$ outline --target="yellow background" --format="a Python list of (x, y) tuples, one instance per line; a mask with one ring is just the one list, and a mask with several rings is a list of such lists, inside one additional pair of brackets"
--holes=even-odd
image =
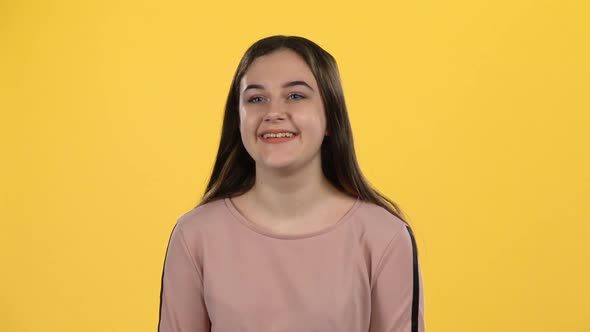
[(302, 35), (317, 42), (336, 57), (340, 67), (360, 164), (371, 183), (401, 205), (416, 233), (425, 283), (426, 331), (590, 331), (589, 245), (590, 183), (589, 169), (590, 9), (589, 1), (467, 1), (368, 1), (344, 3), (339, 1), (204, 1), (109, 1), (4, 1), (0, 3), (0, 137), (1, 141), (0, 322), (3, 331), (156, 331), (162, 263), (169, 234), (177, 218), (196, 204), (212, 168), (220, 133), (223, 107), (233, 73), (245, 49), (257, 39), (274, 34)]

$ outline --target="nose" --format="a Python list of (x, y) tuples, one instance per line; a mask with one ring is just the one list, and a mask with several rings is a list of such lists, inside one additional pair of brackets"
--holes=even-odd
[(271, 101), (267, 112), (264, 117), (263, 121), (271, 121), (271, 122), (279, 120), (285, 120), (286, 116), (286, 112), (285, 105), (284, 105), (278, 101), (274, 100), (276, 101)]

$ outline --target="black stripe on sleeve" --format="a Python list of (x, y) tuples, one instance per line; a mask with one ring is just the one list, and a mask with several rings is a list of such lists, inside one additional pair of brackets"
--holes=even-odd
[(164, 275), (166, 263), (166, 258), (167, 256), (171, 238), (175, 228), (176, 228), (177, 224), (175, 224), (170, 234), (169, 238), (164, 257), (162, 272), (161, 281), (160, 293), (159, 314), (157, 331), (159, 332), (160, 330), (161, 321), (162, 315), (162, 305), (163, 305), (162, 301), (163, 297), (164, 279)]
[(405, 225), (410, 235), (413, 251), (413, 288), (412, 309), (411, 332), (418, 332), (418, 325), (419, 303), (419, 293), (420, 289), (419, 280), (418, 261), (418, 257), (417, 248), (415, 240), (414, 235), (409, 225)]

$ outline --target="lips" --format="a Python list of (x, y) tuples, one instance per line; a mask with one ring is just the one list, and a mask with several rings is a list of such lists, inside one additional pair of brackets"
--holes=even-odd
[(292, 130), (286, 129), (276, 128), (278, 129), (269, 129), (262, 131), (259, 135), (259, 137), (263, 137), (264, 134), (271, 133), (292, 133), (294, 137), (298, 135), (298, 133)]
[[(298, 137), (298, 133), (294, 131), (287, 129), (280, 128), (276, 128), (274, 129), (268, 129), (263, 131), (259, 136), (259, 138), (262, 142), (270, 144), (277, 144), (286, 143), (296, 139)], [(276, 134), (279, 133), (289, 133), (293, 135), (290, 137), (271, 137), (265, 138), (264, 135), (269, 134)]]
[(262, 142), (272, 144), (276, 144), (285, 143), (296, 139), (298, 137), (295, 135), (291, 137), (267, 138), (262, 137), (260, 138)]

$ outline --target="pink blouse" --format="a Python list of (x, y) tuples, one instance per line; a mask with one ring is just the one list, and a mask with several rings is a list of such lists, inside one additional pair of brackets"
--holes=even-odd
[(306, 234), (290, 235), (277, 234), (245, 218), (228, 199), (224, 198), (202, 205), (187, 212), (178, 219), (170, 237), (165, 256), (161, 287), (159, 332), (371, 332), (424, 332), (424, 300), (421, 275), (414, 238), (407, 224), (378, 205), (357, 199), (352, 208), (336, 223), (324, 229)]

